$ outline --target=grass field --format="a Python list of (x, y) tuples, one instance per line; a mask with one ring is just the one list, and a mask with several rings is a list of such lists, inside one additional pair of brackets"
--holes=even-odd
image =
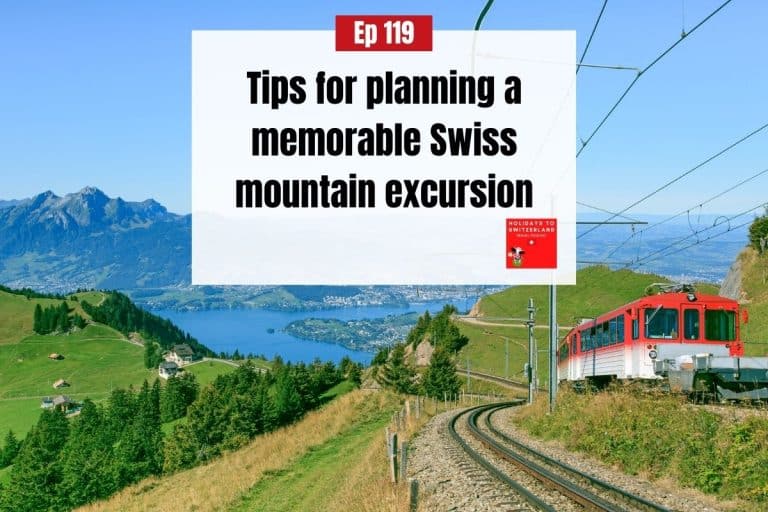
[[(519, 381), (524, 381), (523, 367), (528, 360), (528, 332), (526, 328), (514, 327), (476, 325), (458, 321), (457, 324), (461, 332), (469, 338), (470, 342), (458, 354), (457, 361), (460, 366), (465, 368), (469, 358), (470, 369), (499, 376), (506, 377), (505, 354), (505, 337), (509, 337), (509, 378)], [(545, 384), (548, 377), (548, 354), (541, 351), (538, 358), (539, 368), (539, 380), (541, 384)], [(545, 349), (548, 347), (549, 329), (536, 329), (534, 335), (540, 351)]]
[(201, 388), (212, 382), (220, 375), (233, 371), (235, 367), (229, 364), (218, 361), (203, 361), (184, 367), (184, 370), (195, 375), (197, 381)]
[[(33, 329), (33, 317), (35, 306), (39, 303), (43, 308), (53, 305), (59, 305), (62, 300), (54, 299), (28, 299), (23, 296), (0, 291), (0, 345), (19, 342), (26, 337), (34, 334)], [(104, 295), (100, 292), (88, 292), (81, 294), (77, 294), (79, 300), (85, 298), (97, 304)], [(67, 300), (70, 309), (88, 319), (77, 301)]]
[[(56, 300), (36, 299), (28, 301), (23, 297), (0, 292), (0, 327), (3, 331), (3, 341), (0, 345), (0, 435), (11, 429), (22, 438), (40, 415), (40, 401), (42, 397), (66, 394), (76, 399), (90, 398), (96, 400), (105, 399), (112, 389), (118, 387), (139, 386), (144, 379), (153, 380), (157, 373), (143, 368), (143, 349), (126, 341), (120, 333), (103, 325), (91, 324), (81, 331), (65, 335), (40, 336), (28, 333), (26, 323), (28, 319), (30, 333), (32, 316), (35, 304), (39, 302), (43, 305), (60, 303)], [(51, 386), (58, 379), (65, 379), (72, 386), (56, 390)], [(64, 355), (64, 360), (55, 361), (47, 358), (52, 352)], [(90, 299), (100, 300), (98, 292), (90, 292)], [(69, 301), (70, 306), (80, 311), (78, 302)]]

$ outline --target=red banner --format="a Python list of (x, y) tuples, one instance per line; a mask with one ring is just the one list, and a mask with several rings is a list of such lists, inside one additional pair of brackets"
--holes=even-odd
[(335, 31), (336, 39), (336, 51), (432, 51), (433, 29), (432, 15), (337, 15)]

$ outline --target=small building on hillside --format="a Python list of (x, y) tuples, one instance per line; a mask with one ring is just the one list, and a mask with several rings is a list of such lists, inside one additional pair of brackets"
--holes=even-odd
[(173, 377), (177, 374), (179, 370), (179, 366), (175, 362), (171, 361), (165, 361), (160, 364), (158, 369), (159, 373), (159, 377), (167, 380), (168, 378)]
[(64, 356), (60, 354), (56, 353), (51, 353), (48, 357), (49, 359), (54, 360), (63, 360), (64, 358)]
[(70, 387), (70, 383), (63, 379), (57, 379), (53, 384), (53, 388), (58, 389), (66, 387)]
[(175, 363), (179, 366), (183, 366), (199, 359), (192, 348), (187, 344), (186, 343), (174, 345), (166, 357), (166, 360)]
[(71, 413), (74, 409), (78, 409), (80, 405), (69, 397), (65, 395), (60, 395), (53, 398), (53, 408), (62, 410), (65, 413)]
[(53, 398), (51, 397), (43, 397), (42, 401), (41, 402), (41, 408), (46, 409), (54, 408), (53, 407)]

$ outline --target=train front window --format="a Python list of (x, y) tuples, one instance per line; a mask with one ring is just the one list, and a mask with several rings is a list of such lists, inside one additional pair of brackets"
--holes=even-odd
[(694, 309), (684, 309), (684, 338), (687, 340), (698, 340), (700, 335), (699, 320), (699, 312)]
[(715, 310), (707, 310), (705, 313), (705, 331), (706, 339), (712, 341), (732, 341), (736, 339), (735, 334), (735, 320), (736, 316), (735, 311)]
[(645, 308), (645, 338), (660, 338), (673, 339), (677, 338), (678, 328), (678, 312), (676, 309), (662, 308)]

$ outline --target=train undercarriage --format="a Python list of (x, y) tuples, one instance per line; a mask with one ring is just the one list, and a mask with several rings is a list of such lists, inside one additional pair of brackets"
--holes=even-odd
[(674, 359), (654, 360), (654, 371), (656, 375), (667, 379), (671, 392), (687, 394), (697, 401), (768, 401), (768, 357), (732, 357), (714, 356), (709, 354), (679, 356)]

